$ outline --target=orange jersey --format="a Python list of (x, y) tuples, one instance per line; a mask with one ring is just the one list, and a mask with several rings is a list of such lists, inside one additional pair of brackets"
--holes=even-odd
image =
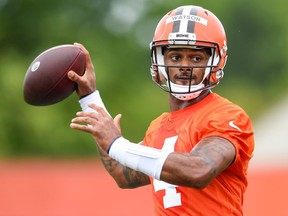
[(229, 140), (235, 146), (236, 152), (236, 157), (234, 162), (211, 182), (206, 188), (200, 190), (182, 186), (178, 186), (159, 181), (151, 178), (155, 210), (155, 215), (168, 216), (166, 215), (197, 216), (203, 215), (207, 216), (242, 215), (243, 196), (247, 185), (247, 180), (246, 178), (248, 163), (252, 156), (254, 148), (254, 134), (251, 121), (247, 114), (238, 106), (214, 93), (212, 93), (196, 104), (174, 112), (163, 114), (151, 123), (146, 133), (143, 144), (149, 146), (160, 149), (168, 149), (175, 152), (190, 152), (197, 143), (206, 136), (218, 136)]

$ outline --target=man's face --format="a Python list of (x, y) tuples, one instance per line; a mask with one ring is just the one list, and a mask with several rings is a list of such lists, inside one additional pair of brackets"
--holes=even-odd
[(168, 67), (167, 72), (169, 75), (170, 81), (176, 84), (183, 85), (196, 85), (200, 83), (203, 79), (205, 71), (205, 65), (206, 67), (210, 56), (205, 49), (178, 48), (170, 48), (164, 50), (164, 59), (165, 65), (173, 67)]

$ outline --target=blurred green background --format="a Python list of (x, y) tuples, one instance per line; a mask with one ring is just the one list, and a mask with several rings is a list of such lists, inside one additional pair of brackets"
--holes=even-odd
[(255, 121), (273, 104), (278, 102), (288, 91), (287, 87), (288, 79), (288, 29), (287, 2), (283, 0), (270, 1), (264, 2), (260, 0), (212, 0), (208, 1), (160, 0), (56, 0), (45, 1), (24, 0), (0, 0), (0, 69), (1, 73), (0, 84), (1, 99), (0, 114), (0, 158), (37, 157), (59, 157), (64, 158), (87, 157), (97, 157), (97, 151), (91, 137), (87, 134), (72, 130), (69, 126), (70, 121), (80, 109), (76, 94), (55, 105), (43, 107), (37, 107), (26, 104), (23, 99), (23, 80), (27, 69), (34, 58), (44, 50), (57, 45), (78, 42), (84, 44), (89, 51), (92, 57), (97, 76), (97, 86), (100, 91), (106, 106), (112, 116), (122, 112), (122, 134), (135, 143), (141, 140), (150, 121), (163, 112), (168, 110), (168, 94), (159, 89), (151, 80), (149, 69), (150, 65), (150, 56), (149, 45), (159, 19), (169, 10), (181, 5), (193, 4), (200, 5), (210, 10), (217, 15), (224, 25), (228, 39), (228, 51), (229, 55), (224, 78), (214, 91), (221, 94), (244, 108), (251, 117)]

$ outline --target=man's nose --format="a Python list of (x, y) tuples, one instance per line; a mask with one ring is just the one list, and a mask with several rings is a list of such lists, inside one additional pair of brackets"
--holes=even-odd
[(181, 62), (181, 66), (180, 70), (191, 71), (192, 70), (191, 65), (192, 67), (191, 61), (188, 59), (187, 58), (183, 59), (183, 61)]

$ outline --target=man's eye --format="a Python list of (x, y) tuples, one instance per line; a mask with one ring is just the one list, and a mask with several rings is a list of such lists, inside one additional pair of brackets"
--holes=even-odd
[(171, 59), (173, 61), (177, 61), (181, 58), (178, 56), (172, 56)]
[(194, 57), (191, 59), (195, 62), (200, 62), (201, 61), (201, 57)]

